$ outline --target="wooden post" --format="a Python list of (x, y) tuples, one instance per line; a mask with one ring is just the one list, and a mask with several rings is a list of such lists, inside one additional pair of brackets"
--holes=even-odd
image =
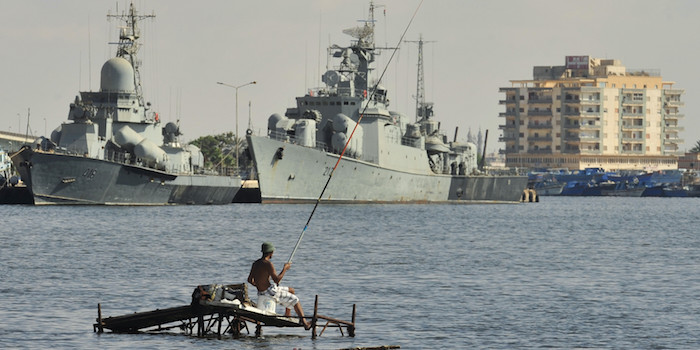
[(318, 316), (318, 295), (315, 296), (314, 310), (311, 327), (312, 325), (312, 339), (315, 339), (316, 337), (316, 328)]
[(97, 318), (98, 326), (98, 334), (103, 333), (103, 326), (101, 309), (101, 305), (102, 304), (98, 303), (98, 320)]
[(221, 330), (222, 320), (223, 318), (220, 312), (218, 314), (218, 320), (217, 335), (217, 339), (221, 339)]
[(257, 323), (256, 328), (256, 337), (262, 337), (262, 326), (260, 322), (255, 322)]
[(232, 328), (234, 338), (237, 339), (240, 337), (241, 329), (241, 322), (242, 322), (236, 314), (234, 317), (233, 321), (234, 323), (231, 328)]
[(355, 335), (355, 328), (356, 310), (356, 304), (353, 304), (352, 316), (351, 321), (352, 325), (348, 327), (348, 332), (350, 337), (354, 337)]
[(204, 332), (204, 323), (203, 316), (201, 315), (198, 316), (197, 327), (198, 328), (197, 335), (198, 337), (202, 337)]

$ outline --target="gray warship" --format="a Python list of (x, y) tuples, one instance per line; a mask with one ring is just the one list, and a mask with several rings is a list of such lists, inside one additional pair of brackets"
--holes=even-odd
[(168, 204), (230, 204), (242, 184), (240, 177), (220, 175), (204, 169), (202, 152), (195, 145), (180, 145), (178, 138), (181, 134), (177, 124), (170, 122), (163, 126), (158, 115), (143, 98), (137, 56), (140, 32), (137, 25), (139, 21), (155, 15), (139, 15), (132, 3), (127, 12), (107, 16), (127, 23), (120, 30), (116, 57), (111, 58), (102, 66), (99, 92), (81, 92), (70, 106), (67, 122), (53, 131), (49, 139), (41, 138), (31, 146), (26, 146), (11, 156), (13, 164), (32, 193), (35, 204), (161, 205)]
[[(262, 203), (314, 202), (318, 199), (348, 140), (346, 151), (321, 199), (325, 202), (346, 203), (476, 203), (518, 202), (527, 184), (527, 177), (508, 173), (500, 175), (483, 173), (477, 165), (477, 147), (474, 143), (449, 142), (447, 136), (440, 131), (440, 123), (433, 118), (433, 105), (422, 98), (422, 55), (419, 54), (419, 74), (417, 106), (415, 123), (403, 114), (388, 109), (387, 90), (373, 80), (375, 55), (381, 53), (374, 43), (374, 5), (370, 3), (369, 18), (364, 25), (342, 31), (354, 38), (348, 47), (331, 46), (329, 52), (340, 61), (339, 65), (328, 71), (322, 77), (325, 87), (310, 90), (306, 95), (296, 98), (296, 106), (287, 109), (285, 115), (273, 114), (268, 118), (267, 135), (257, 136), (248, 131), (247, 140), (250, 153), (256, 167)], [(422, 38), (418, 45), (422, 50)]]

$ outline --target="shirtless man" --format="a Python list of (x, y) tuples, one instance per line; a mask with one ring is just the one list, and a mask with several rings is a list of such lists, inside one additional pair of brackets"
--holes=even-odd
[[(300, 318), (300, 322), (306, 330), (310, 329), (310, 324), (305, 320), (303, 311), (298, 298), (294, 293), (294, 289), (290, 287), (284, 287), (278, 285), (287, 270), (291, 267), (291, 263), (286, 263), (279, 275), (276, 272), (274, 266), (270, 260), (274, 251), (274, 246), (268, 242), (262, 243), (262, 257), (254, 262), (247, 280), (251, 284), (256, 287), (258, 291), (258, 295), (266, 295), (272, 298), (279, 304), (286, 307), (285, 316), (290, 316), (290, 307), (294, 307), (295, 311)], [(271, 277), (273, 282), (269, 282)]]

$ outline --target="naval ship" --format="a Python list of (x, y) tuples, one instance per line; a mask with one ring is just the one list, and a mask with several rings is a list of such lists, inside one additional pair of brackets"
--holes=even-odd
[(120, 30), (116, 56), (105, 62), (101, 70), (100, 92), (81, 92), (70, 105), (68, 120), (51, 133), (50, 139), (41, 138), (31, 146), (26, 146), (11, 156), (12, 160), (22, 179), (31, 191), (36, 205), (55, 204), (148, 205), (181, 204), (230, 204), (241, 185), (241, 177), (220, 175), (204, 169), (202, 152), (194, 145), (181, 145), (177, 137), (181, 135), (178, 124), (170, 122), (163, 125), (158, 115), (143, 98), (137, 57), (140, 33), (137, 22), (155, 15), (139, 15), (132, 2), (127, 12), (107, 16), (127, 23)]
[[(440, 130), (440, 123), (433, 118), (433, 105), (418, 97), (415, 122), (401, 113), (390, 110), (387, 90), (375, 80), (373, 64), (381, 49), (374, 45), (374, 5), (370, 3), (369, 18), (364, 25), (342, 31), (354, 38), (348, 47), (333, 45), (329, 50), (339, 63), (321, 77), (326, 86), (310, 90), (303, 96), (296, 98), (296, 106), (287, 109), (284, 115), (274, 114), (268, 118), (267, 135), (258, 137), (248, 130), (247, 140), (250, 154), (256, 167), (262, 203), (313, 202), (319, 200), (338, 203), (353, 203), (518, 202), (527, 184), (527, 177), (515, 174), (495, 175), (482, 172), (477, 164), (477, 147), (474, 143), (451, 141)], [(422, 54), (419, 53), (419, 94), (422, 80)], [(333, 170), (343, 150), (344, 154), (337, 167)]]

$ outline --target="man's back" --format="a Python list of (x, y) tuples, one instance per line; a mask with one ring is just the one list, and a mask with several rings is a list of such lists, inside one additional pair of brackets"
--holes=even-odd
[(249, 280), (250, 283), (256, 286), (257, 290), (261, 292), (266, 290), (271, 286), (269, 279), (274, 270), (273, 264), (268, 260), (264, 258), (260, 258), (254, 262), (251, 268), (250, 277), (252, 277), (252, 281)]

